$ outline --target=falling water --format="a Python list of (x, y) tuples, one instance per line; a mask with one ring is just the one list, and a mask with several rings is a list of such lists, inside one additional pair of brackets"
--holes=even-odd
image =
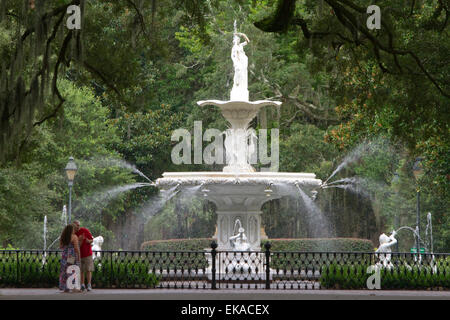
[(61, 222), (63, 226), (66, 226), (67, 224), (67, 206), (65, 205), (64, 204), (61, 216)]
[(341, 163), (329, 177), (324, 183), (325, 186), (329, 180), (343, 168), (349, 163), (346, 161), (345, 161)]
[(308, 216), (314, 229), (313, 231), (315, 235), (317, 235), (324, 232), (326, 236), (329, 236), (330, 232), (329, 226), (328, 222), (323, 213), (320, 209), (315, 203), (301, 188), (297, 183), (296, 186), (303, 201), (307, 209)]
[(157, 194), (150, 198), (139, 211), (140, 211), (145, 218), (146, 219), (145, 224), (149, 221), (148, 220), (161, 210), (165, 205), (169, 201), (181, 191), (178, 189), (179, 185), (178, 185), (166, 190), (160, 190), (159, 194)]
[(404, 227), (400, 227), (397, 231), (396, 229), (397, 234), (399, 231), (403, 229), (407, 229), (411, 231), (412, 231), (415, 236), (417, 235), (415, 230), (412, 228), (408, 226), (402, 226)]
[(131, 190), (138, 188), (151, 186), (155, 186), (155, 184), (153, 183), (132, 183), (134, 184), (130, 184), (123, 186), (118, 186), (100, 193), (100, 196), (104, 196), (107, 198), (113, 198), (117, 196), (118, 194)]
[(334, 188), (338, 188), (343, 189), (350, 192), (361, 195), (365, 197), (370, 198), (371, 196), (369, 192), (362, 188), (359, 188), (352, 184), (335, 184), (331, 185), (328, 185), (323, 187), (323, 189)]
[(47, 249), (49, 249), (47, 250), (51, 249), (56, 242), (57, 241), (58, 241), (60, 237), (58, 235), (58, 238), (57, 238), (49, 245)]
[(146, 222), (163, 208), (166, 203), (176, 196), (182, 199), (191, 199), (196, 196), (201, 196), (200, 190), (204, 185), (199, 185), (187, 187), (184, 187), (180, 190), (178, 185), (166, 190), (160, 190), (160, 193), (154, 196), (148, 200), (141, 210), (140, 210), (146, 219)]
[(141, 176), (151, 183), (153, 183), (154, 182), (150, 179), (143, 173), (138, 169), (137, 169), (135, 165), (129, 163), (123, 160), (116, 160), (113, 162), (117, 164), (116, 165), (120, 167), (129, 169)]
[(43, 251), (44, 251), (41, 263), (42, 263), (43, 266), (46, 262), (47, 252), (46, 254), (47, 246), (47, 216), (44, 216), (43, 233), (43, 238), (44, 242), (43, 247)]
[(381, 193), (385, 193), (387, 186), (384, 182), (375, 181), (367, 178), (353, 177), (345, 178), (341, 179), (322, 185), (322, 189), (335, 188), (339, 188), (365, 197), (371, 199), (372, 195), (370, 191), (374, 191), (378, 190)]
[(125, 192), (135, 189), (145, 187), (156, 186), (152, 183), (135, 183), (122, 186), (117, 186), (107, 190), (98, 192), (80, 199), (77, 205), (78, 213), (79, 211), (78, 217), (92, 215), (88, 213), (92, 210), (90, 209), (97, 210), (106, 207), (109, 203), (119, 195)]
[(203, 186), (203, 183), (202, 185), (198, 185), (194, 186), (186, 187), (183, 188), (181, 194), (179, 194), (183, 197), (188, 197), (190, 198), (194, 196), (198, 196), (199, 194), (200, 188), (204, 187)]
[(115, 187), (111, 189), (101, 192), (97, 193), (98, 197), (97, 199), (103, 200), (106, 199), (112, 199), (114, 198), (121, 193), (131, 190), (143, 187), (154, 186), (156, 185), (152, 183), (132, 183), (134, 184), (130, 184), (122, 186)]
[(348, 178), (345, 178), (337, 180), (334, 181), (326, 184), (325, 186), (330, 186), (337, 183), (357, 183), (361, 184), (362, 179), (358, 177), (352, 177)]
[(134, 165), (129, 163), (124, 160), (120, 159), (103, 158), (101, 159), (94, 159), (90, 160), (93, 161), (97, 166), (108, 167), (115, 166), (131, 170), (132, 172), (137, 174), (144, 178), (151, 183), (155, 183), (150, 179), (143, 173)]
[(383, 138), (379, 138), (373, 141), (365, 141), (356, 146), (343, 160), (328, 178), (324, 183), (325, 186), (329, 180), (344, 168), (348, 165), (357, 161), (361, 159), (362, 156), (371, 154), (379, 150), (383, 150), (386, 148), (391, 148), (390, 144), (389, 146), (384, 146), (387, 142)]
[(44, 243), (43, 250), (45, 251), (47, 248), (47, 216), (44, 217), (43, 233), (43, 237)]
[(428, 247), (427, 243), (426, 243), (422, 240), (420, 236), (417, 232), (418, 231), (408, 226), (402, 226), (395, 232), (397, 233), (401, 230), (405, 229), (411, 231), (416, 239), (418, 238), (420, 243), (426, 247)]

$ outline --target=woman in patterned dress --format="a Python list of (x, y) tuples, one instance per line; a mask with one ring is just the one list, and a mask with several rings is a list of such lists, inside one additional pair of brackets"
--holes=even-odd
[(66, 285), (68, 277), (71, 276), (67, 272), (67, 268), (72, 265), (76, 265), (80, 268), (80, 250), (79, 245), (78, 238), (75, 234), (73, 225), (69, 224), (64, 229), (60, 237), (60, 249), (62, 249), (62, 253), (60, 273), (59, 280), (59, 289), (65, 292), (70, 292)]

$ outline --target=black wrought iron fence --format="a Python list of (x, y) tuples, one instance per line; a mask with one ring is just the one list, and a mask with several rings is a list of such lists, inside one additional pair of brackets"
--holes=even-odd
[[(399, 253), (379, 254), (371, 252), (290, 252), (270, 251), (270, 243), (260, 251), (218, 251), (215, 243), (210, 250), (200, 251), (103, 251), (94, 253), (93, 288), (170, 288), (211, 289), (314, 289), (366, 289), (369, 277), (378, 276), (382, 289), (427, 289), (450, 290), (450, 254), (421, 254)], [(30, 250), (1, 250), (0, 255), (0, 287), (57, 287), (59, 279), (61, 252), (57, 250), (48, 251)]]

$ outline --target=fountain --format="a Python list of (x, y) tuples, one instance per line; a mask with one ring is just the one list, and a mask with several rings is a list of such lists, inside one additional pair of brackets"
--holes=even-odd
[[(309, 193), (314, 189), (320, 187), (322, 183), (313, 173), (298, 173), (256, 172), (249, 160), (254, 150), (249, 142), (250, 129), (249, 124), (256, 116), (259, 110), (265, 106), (281, 106), (281, 102), (266, 100), (250, 101), (247, 86), (247, 70), (248, 60), (243, 49), (250, 41), (246, 35), (237, 32), (235, 23), (235, 30), (233, 39), (232, 58), (235, 73), (233, 87), (228, 101), (208, 100), (196, 102), (201, 106), (215, 106), (220, 108), (222, 114), (229, 124), (225, 139), (226, 165), (221, 172), (166, 172), (155, 184), (161, 189), (167, 189), (177, 185), (181, 188), (200, 186), (197, 193), (215, 204), (217, 208), (217, 234), (218, 250), (227, 251), (240, 251), (243, 247), (230, 241), (235, 234), (235, 226), (239, 223), (240, 229), (245, 230), (246, 237), (245, 244), (247, 251), (261, 251), (261, 209), (263, 204), (268, 201), (292, 194), (292, 190), (300, 186), (304, 192)], [(245, 42), (240, 42), (240, 38), (244, 38)]]

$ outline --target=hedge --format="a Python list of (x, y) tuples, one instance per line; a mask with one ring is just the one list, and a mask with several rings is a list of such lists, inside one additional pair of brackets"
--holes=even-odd
[[(42, 252), (24, 252), (0, 251), (0, 287), (45, 288), (59, 287), (60, 260), (61, 253), (57, 251), (50, 251), (48, 255), (44, 258)], [(153, 288), (157, 286), (159, 282), (158, 277), (154, 274), (149, 272), (149, 265), (147, 261), (138, 257), (124, 259), (117, 254), (107, 255), (95, 260), (95, 270), (92, 276), (92, 283), (95, 288)]]
[(198, 238), (194, 239), (182, 239), (160, 240), (156, 240), (145, 242), (141, 245), (141, 250), (152, 251), (202, 251), (206, 249), (211, 247), (212, 238)]
[[(318, 238), (314, 239), (278, 239), (262, 240), (261, 247), (263, 250), (265, 242), (270, 242), (272, 246), (270, 251), (290, 251), (313, 252), (373, 252), (374, 250), (372, 242), (366, 239), (348, 238)], [(212, 238), (200, 238), (198, 239), (183, 239), (161, 240), (156, 240), (145, 242), (141, 245), (141, 250), (154, 251), (201, 251), (211, 246)]]
[(268, 241), (272, 244), (270, 251), (290, 251), (313, 252), (373, 252), (374, 250), (372, 242), (366, 239), (350, 238), (317, 238), (313, 239), (271, 239), (262, 241), (262, 247), (264, 247), (264, 243)]
[[(380, 287), (384, 290), (413, 289), (431, 289), (450, 290), (450, 258), (446, 259), (439, 259), (435, 269), (428, 265), (420, 266), (412, 266), (402, 265), (394, 267), (390, 269), (385, 268), (381, 268), (380, 273)], [(367, 279), (374, 273), (367, 273), (367, 269), (371, 264), (346, 264), (332, 263), (329, 265), (323, 266), (321, 270), (320, 284), (323, 288), (330, 289), (367, 289)]]

